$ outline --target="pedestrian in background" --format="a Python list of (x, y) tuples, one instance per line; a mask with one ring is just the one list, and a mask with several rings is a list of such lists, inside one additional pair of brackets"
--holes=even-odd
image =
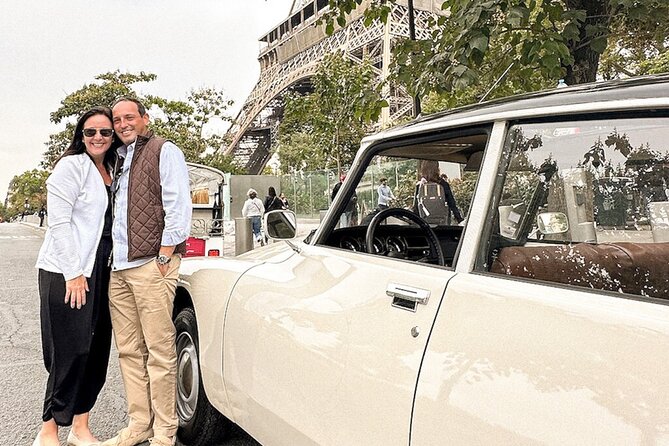
[(24, 209), (21, 214), (21, 221), (24, 221), (25, 216), (28, 215), (29, 215), (29, 209), (30, 207), (28, 198), (26, 198), (24, 202)]
[[(68, 445), (83, 446), (98, 444), (89, 427), (89, 414), (105, 382), (111, 342), (111, 327), (108, 298), (110, 270), (108, 262), (112, 248), (111, 227), (112, 222), (111, 197), (112, 170), (116, 159), (116, 141), (113, 134), (111, 109), (105, 107), (95, 107), (85, 112), (77, 122), (71, 143), (57, 162), (46, 183), (50, 223), (37, 259), (43, 356), (46, 368), (49, 373), (42, 416), (43, 426), (34, 441), (33, 446), (58, 445), (58, 426), (72, 426), (67, 439)], [(39, 213), (41, 222), (46, 212), (43, 206)]]
[(43, 227), (44, 220), (46, 215), (47, 215), (46, 209), (44, 205), (42, 205), (42, 206), (38, 212), (38, 216), (40, 220), (39, 227)]
[(264, 241), (261, 232), (261, 220), (265, 210), (263, 202), (257, 197), (257, 192), (252, 188), (250, 188), (247, 193), (248, 198), (244, 203), (242, 209), (242, 217), (250, 217), (252, 221), (252, 229), (255, 241), (261, 243), (259, 244), (264, 245)]
[[(446, 175), (440, 173), (439, 162), (432, 160), (421, 160), (419, 170), (419, 179), (416, 185), (414, 193), (414, 203), (413, 208), (414, 212), (424, 218), (432, 218), (440, 221), (439, 223), (450, 223), (450, 214), (452, 213), (457, 223), (463, 222), (463, 218), (457, 205)], [(445, 209), (444, 219), (447, 221), (441, 221), (441, 217), (440, 213), (433, 210), (432, 215), (429, 214), (425, 215), (424, 206), (421, 202), (426, 200), (421, 200), (420, 192), (427, 189), (426, 184), (436, 185), (442, 190), (436, 196), (427, 198), (437, 199), (444, 204), (440, 209)]]
[[(357, 193), (354, 191), (347, 204), (343, 212), (340, 217), (340, 227), (342, 228), (357, 225), (358, 216), (357, 203)], [(340, 180), (333, 188), (331, 195), (331, 201), (335, 201), (334, 200), (343, 184), (346, 178), (346, 174), (342, 173), (340, 176)]]
[(378, 209), (383, 210), (388, 208), (391, 201), (396, 199), (390, 188), (387, 184), (387, 178), (384, 177), (380, 179), (380, 184), (377, 190), (378, 194)]
[(279, 196), (279, 197), (283, 203), (283, 209), (289, 209), (289, 202), (287, 198), (283, 192), (281, 192)]
[(274, 187), (270, 186), (268, 189), (268, 194), (265, 199), (264, 204), (265, 211), (268, 212), (274, 210), (279, 210), (284, 208), (283, 202), (276, 194)]
[(152, 446), (171, 446), (175, 444), (178, 425), (176, 410), (176, 331), (172, 317), (181, 254), (185, 253), (185, 242), (190, 232), (192, 207), (188, 171), (183, 153), (174, 143), (157, 136), (148, 128), (149, 117), (143, 104), (135, 98), (124, 97), (117, 100), (112, 107), (114, 130), (125, 145), (119, 148), (119, 156), (124, 159), (122, 168), (117, 172), (114, 219), (112, 232), (114, 243), (112, 271), (110, 283), (110, 308), (115, 338), (128, 406), (129, 424), (114, 437), (104, 442), (104, 446), (133, 446), (150, 439)]

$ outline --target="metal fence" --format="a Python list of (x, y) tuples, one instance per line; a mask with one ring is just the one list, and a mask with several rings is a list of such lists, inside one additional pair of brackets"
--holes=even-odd
[(314, 218), (319, 218), (320, 211), (328, 209), (331, 202), (330, 197), (332, 189), (338, 181), (337, 170), (319, 170), (321, 171), (302, 172), (280, 175), (280, 192), (284, 194), (288, 200), (290, 209), (294, 211), (299, 217)]
[[(284, 194), (289, 202), (289, 206), (298, 216), (308, 218), (319, 218), (320, 212), (329, 208), (331, 201), (331, 191), (339, 181), (337, 169), (330, 169), (281, 175), (280, 180), (280, 192)], [(409, 179), (403, 177), (407, 175), (402, 172), (398, 163), (387, 163), (376, 166), (369, 166), (358, 185), (358, 206), (362, 212), (376, 208), (378, 180), (383, 176), (388, 177), (388, 186), (394, 191), (398, 191), (398, 186), (407, 181), (411, 189), (415, 183), (415, 173), (411, 174)]]

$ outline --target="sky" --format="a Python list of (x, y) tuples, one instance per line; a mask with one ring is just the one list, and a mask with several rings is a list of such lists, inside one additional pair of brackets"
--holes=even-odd
[(87, 0), (3, 0), (0, 4), (0, 202), (4, 202), (9, 183), (14, 176), (38, 167), (50, 135), (63, 129), (65, 124), (55, 125), (49, 121), (50, 113), (56, 110), (65, 96), (93, 81), (96, 75), (116, 70), (135, 73), (142, 71), (157, 74), (157, 81), (139, 84), (134, 88), (141, 93), (157, 95), (171, 100), (185, 100), (189, 91), (201, 87), (213, 87), (223, 90), (235, 103), (231, 110), (233, 115), (239, 110), (259, 78), (258, 54), (261, 47), (257, 39), (288, 17), (293, 0), (108, 0), (104, 2)]

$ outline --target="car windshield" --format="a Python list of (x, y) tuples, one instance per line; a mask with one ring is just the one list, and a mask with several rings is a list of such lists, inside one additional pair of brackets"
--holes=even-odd
[[(470, 211), (479, 170), (488, 139), (489, 127), (452, 135), (431, 135), (418, 140), (414, 139), (381, 148), (368, 158), (364, 170), (358, 170), (351, 176), (343, 176), (340, 182), (334, 185), (330, 197), (336, 208), (325, 244), (344, 249), (378, 254), (406, 260), (421, 261), (449, 266), (452, 262), (464, 224)], [(444, 254), (444, 259), (437, 259), (434, 244), (429, 248), (431, 236), (437, 238)], [(338, 197), (340, 189), (345, 196)]]
[[(464, 170), (464, 164), (453, 162), (414, 158), (403, 158), (379, 155), (374, 157), (369, 164), (364, 174), (358, 183), (347, 211), (351, 213), (351, 218), (342, 220), (344, 226), (367, 225), (372, 217), (380, 210), (387, 207), (399, 207), (417, 212), (434, 224), (449, 225), (456, 225), (467, 215), (471, 203), (472, 193), (479, 172), (468, 172)], [(436, 206), (430, 207), (426, 204), (422, 204), (418, 188), (424, 189), (427, 182), (441, 185), (433, 191), (426, 191), (424, 201), (440, 195), (444, 198), (440, 203), (442, 211)], [(449, 206), (445, 199), (451, 193), (454, 205)], [(434, 172), (434, 176), (425, 176), (427, 170)], [(444, 183), (451, 189), (447, 192), (443, 188)], [(351, 201), (356, 202), (355, 207)]]

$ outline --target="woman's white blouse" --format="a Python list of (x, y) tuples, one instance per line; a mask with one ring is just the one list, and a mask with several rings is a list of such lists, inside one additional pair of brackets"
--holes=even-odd
[(43, 244), (39, 253), (36, 267), (44, 270), (63, 274), (66, 281), (83, 275), (90, 278), (104, 224), (104, 217), (108, 202), (108, 195), (101, 175), (88, 155), (84, 153), (64, 157), (57, 163), (47, 181), (47, 207), (49, 214), (48, 226)]

